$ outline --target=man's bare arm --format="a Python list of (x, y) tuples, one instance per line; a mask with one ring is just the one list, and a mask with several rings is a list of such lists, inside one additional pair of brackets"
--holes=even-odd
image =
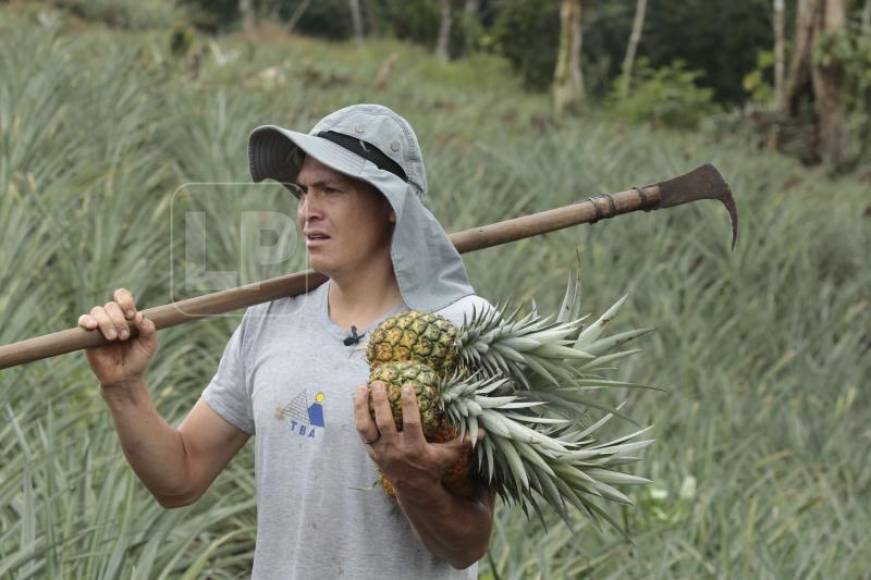
[[(86, 350), (87, 360), (99, 382), (101, 393), (110, 410), (124, 453), (135, 472), (161, 504), (167, 507), (181, 506), (194, 501), (205, 491), (219, 472), (248, 439), (248, 434), (229, 424), (200, 400), (177, 431), (159, 415), (152, 402), (144, 378), (148, 364), (157, 347), (156, 329), (154, 323), (137, 310), (133, 294), (120, 287), (113, 294), (113, 300), (101, 306), (96, 306), (79, 318), (79, 326), (88, 331), (100, 332), (110, 344)], [(132, 325), (138, 332), (132, 337), (129, 329)]]
[(171, 427), (158, 413), (152, 403), (144, 380), (120, 390), (103, 391), (103, 397), (109, 407), (124, 454), (134, 471), (162, 506), (169, 508), (183, 506), (194, 502), (205, 492), (219, 473), (248, 440), (250, 435), (230, 424), (214, 411), (200, 398), (177, 430)]
[(458, 439), (444, 444), (428, 443), (423, 436), (419, 409), (413, 389), (404, 388), (402, 394), (403, 431), (397, 431), (383, 383), (374, 381), (371, 385), (375, 417), (374, 422), (368, 408), (368, 395), (366, 386), (358, 389), (355, 399), (355, 424), (362, 440), (375, 443), (366, 446), (366, 450), (395, 488), (401, 508), (420, 539), (430, 552), (446, 561), (456, 568), (466, 568), (482, 557), (488, 548), (493, 516), (493, 498), (487, 491), (481, 491), (476, 498), (467, 498), (452, 494), (443, 487), (441, 479), (446, 470), (468, 452), (470, 442)]
[(397, 498), (402, 509), (421, 541), (430, 552), (444, 559), (457, 569), (466, 568), (481, 559), (488, 549), (491, 532), (494, 504), (494, 496), (487, 490), (482, 490), (474, 497), (464, 497), (450, 493), (438, 482), (430, 488), (397, 488)]

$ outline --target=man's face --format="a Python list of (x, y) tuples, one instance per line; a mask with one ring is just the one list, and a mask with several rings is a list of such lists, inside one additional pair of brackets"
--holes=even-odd
[(312, 269), (332, 277), (360, 272), (377, 260), (389, 260), (389, 250), (392, 232), (393, 211), (385, 198), (369, 184), (353, 179), (331, 169), (311, 157), (306, 156), (296, 182), (306, 190), (299, 199), (297, 216), (300, 229), (303, 234), (309, 258), (309, 264)]

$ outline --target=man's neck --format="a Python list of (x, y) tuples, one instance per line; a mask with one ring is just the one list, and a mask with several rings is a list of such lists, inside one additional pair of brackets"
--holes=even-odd
[(373, 267), (345, 276), (340, 275), (332, 277), (329, 290), (330, 318), (341, 327), (348, 328), (355, 326), (360, 329), (366, 328), (387, 312), (401, 303), (402, 299), (391, 262), (388, 257), (385, 267)]

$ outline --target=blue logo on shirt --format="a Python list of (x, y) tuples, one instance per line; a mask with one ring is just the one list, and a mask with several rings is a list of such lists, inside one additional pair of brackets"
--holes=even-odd
[(323, 404), (325, 399), (324, 393), (319, 391), (315, 394), (313, 403), (308, 404), (308, 395), (307, 391), (302, 391), (284, 406), (278, 405), (275, 411), (275, 416), (279, 421), (286, 422), (288, 431), (298, 436), (312, 439), (316, 438), (317, 428), (325, 428)]

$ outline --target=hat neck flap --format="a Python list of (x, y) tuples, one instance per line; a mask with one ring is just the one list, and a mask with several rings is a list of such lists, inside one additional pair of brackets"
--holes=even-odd
[(390, 252), (395, 274), (403, 300), (409, 308), (424, 311), (434, 311), (439, 310), (474, 292), (469, 280), (461, 257), (439, 222), (408, 184), (389, 172), (377, 169), (374, 165), (367, 163), (364, 179), (371, 183), (383, 193), (394, 210), (396, 217)]

